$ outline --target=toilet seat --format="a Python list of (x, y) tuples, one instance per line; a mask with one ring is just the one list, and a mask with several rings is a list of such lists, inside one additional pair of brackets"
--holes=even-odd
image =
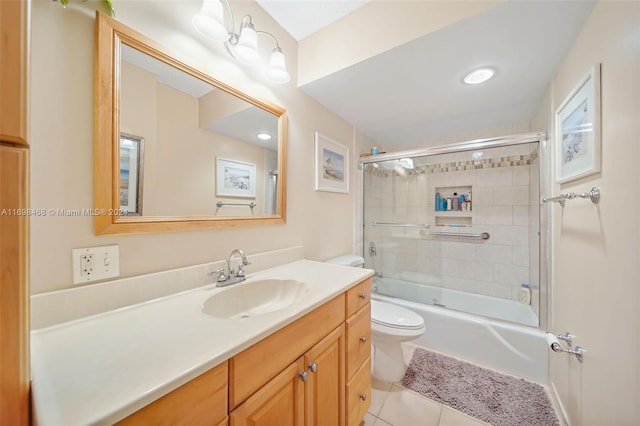
[(416, 313), (408, 309), (396, 305), (375, 300), (371, 300), (371, 322), (385, 327), (402, 330), (419, 330), (424, 328), (424, 319)]

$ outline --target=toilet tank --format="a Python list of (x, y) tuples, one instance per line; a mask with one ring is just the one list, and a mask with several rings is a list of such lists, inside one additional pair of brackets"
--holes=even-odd
[(327, 263), (336, 264), (345, 266), (358, 267), (364, 267), (364, 260), (361, 256), (353, 255), (345, 255), (342, 256), (331, 258), (325, 261)]

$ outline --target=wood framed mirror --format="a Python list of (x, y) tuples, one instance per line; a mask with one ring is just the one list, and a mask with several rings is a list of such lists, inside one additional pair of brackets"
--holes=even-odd
[(144, 233), (227, 227), (283, 224), (286, 218), (286, 111), (282, 108), (253, 98), (176, 59), (169, 50), (145, 36), (98, 12), (96, 18), (94, 165), (94, 207), (95, 231), (96, 235), (109, 234)]

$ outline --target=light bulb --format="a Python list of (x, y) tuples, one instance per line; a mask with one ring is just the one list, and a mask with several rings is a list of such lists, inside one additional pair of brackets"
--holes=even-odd
[(464, 83), (471, 85), (479, 84), (484, 82), (492, 78), (495, 73), (495, 70), (491, 68), (481, 68), (468, 73), (464, 78)]
[(200, 13), (192, 18), (192, 24), (197, 31), (201, 34), (216, 41), (223, 42), (229, 40), (229, 34), (224, 24), (223, 13), (223, 6), (220, 0), (203, 0), (202, 7)]
[(270, 65), (266, 73), (267, 77), (270, 80), (276, 83), (287, 83), (290, 79), (290, 75), (286, 69), (285, 57), (280, 47), (277, 47), (273, 50), (270, 61)]
[(256, 135), (259, 139), (264, 140), (264, 141), (272, 139), (272, 137), (269, 133), (263, 132), (261, 132)]
[(233, 51), (238, 60), (246, 64), (254, 65), (259, 62), (260, 58), (257, 48), (257, 34), (252, 23), (248, 22), (242, 26), (237, 44), (233, 47)]

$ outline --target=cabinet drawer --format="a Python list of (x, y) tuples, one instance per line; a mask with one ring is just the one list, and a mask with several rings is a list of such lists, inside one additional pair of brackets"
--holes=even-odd
[(371, 278), (368, 278), (347, 291), (346, 314), (347, 318), (355, 313), (370, 301), (371, 287)]
[(340, 325), (345, 319), (345, 307), (344, 293), (318, 308), (235, 356), (230, 360), (229, 391), (229, 399), (230, 409), (235, 408), (304, 353), (325, 336)]
[(366, 414), (371, 402), (371, 358), (368, 358), (347, 385), (347, 417), (346, 426), (358, 426)]
[(228, 373), (227, 362), (224, 363), (212, 369), (122, 420), (118, 425), (138, 425), (143, 424), (166, 425), (218, 424), (227, 417), (227, 379)]
[(347, 320), (347, 381), (353, 376), (365, 360), (371, 356), (371, 325), (370, 304), (366, 304), (358, 313)]

